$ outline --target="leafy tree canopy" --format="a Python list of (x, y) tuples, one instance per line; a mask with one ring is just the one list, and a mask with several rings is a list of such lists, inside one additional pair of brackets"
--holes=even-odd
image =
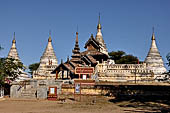
[(137, 64), (138, 62), (138, 58), (132, 55), (125, 55), (127, 54), (123, 51), (111, 51), (113, 52), (109, 52), (109, 55), (111, 59), (115, 61), (116, 64)]
[(20, 71), (25, 69), (23, 65), (20, 61), (17, 61), (11, 58), (0, 58), (0, 85), (2, 85), (6, 82), (9, 82), (15, 80), (22, 72)]
[(32, 76), (33, 72), (33, 71), (37, 70), (39, 66), (40, 63), (32, 63), (34, 64), (30, 64), (29, 67), (30, 72), (29, 72)]
[[(162, 81), (169, 81), (170, 83), (170, 69), (169, 71), (164, 73), (165, 75), (166, 73), (164, 80)], [(170, 53), (168, 53), (166, 57), (168, 61), (167, 65), (170, 67)]]
[(168, 66), (170, 66), (170, 53), (168, 53), (166, 57), (168, 61)]

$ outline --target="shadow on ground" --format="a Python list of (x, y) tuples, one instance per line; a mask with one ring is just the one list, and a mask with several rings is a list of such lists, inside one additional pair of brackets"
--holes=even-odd
[(168, 98), (163, 98), (163, 97), (161, 98), (149, 96), (147, 97), (133, 97), (135, 96), (131, 97), (130, 96), (128, 97), (118, 97), (114, 99), (111, 99), (108, 101), (112, 102), (121, 107), (122, 107), (126, 108), (123, 110), (127, 113), (137, 112), (142, 113), (170, 113), (170, 102)]

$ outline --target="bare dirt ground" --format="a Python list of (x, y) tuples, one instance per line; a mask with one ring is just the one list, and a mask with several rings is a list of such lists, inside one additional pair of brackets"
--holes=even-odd
[[(65, 102), (61, 101), (38, 100), (30, 100), (24, 99), (16, 100), (8, 98), (4, 99), (0, 99), (0, 113), (134, 113), (132, 112), (139, 113), (146, 113), (144, 112), (150, 113), (157, 112), (155, 113), (160, 113), (164, 112), (166, 113), (170, 112), (170, 111), (168, 111), (170, 107), (168, 104), (163, 104), (156, 102), (141, 102), (132, 100), (124, 101), (119, 101), (113, 98), (113, 97), (91, 96), (92, 97), (88, 96), (84, 97), (81, 97), (81, 103), (80, 101), (76, 101), (72, 98), (74, 97), (70, 97), (65, 100)], [(79, 96), (75, 98), (78, 100), (80, 100)]]

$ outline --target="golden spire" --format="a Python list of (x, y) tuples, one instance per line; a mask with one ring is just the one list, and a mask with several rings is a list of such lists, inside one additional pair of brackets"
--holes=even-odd
[(97, 29), (101, 29), (100, 18), (100, 12), (99, 14), (99, 19)]
[(51, 30), (49, 30), (49, 35), (48, 42), (52, 42), (51, 35)]
[(76, 43), (78, 43), (78, 32), (76, 32)]
[(152, 39), (153, 40), (155, 40), (154, 30), (154, 26), (153, 28)]
[(15, 37), (15, 33), (14, 31), (14, 35), (12, 43), (16, 43)]

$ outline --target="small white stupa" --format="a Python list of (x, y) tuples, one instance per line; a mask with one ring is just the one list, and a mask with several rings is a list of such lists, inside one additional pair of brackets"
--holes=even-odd
[[(20, 60), (16, 46), (15, 33), (14, 31), (14, 36), (12, 42), (12, 46), (8, 54), (7, 58), (10, 58), (15, 59), (15, 62), (20, 61), (21, 63), (21, 60)], [(25, 70), (21, 70), (22, 74), (21, 73), (15, 81), (21, 81), (28, 80), (30, 78), (28, 74), (25, 72), (23, 71)]]

